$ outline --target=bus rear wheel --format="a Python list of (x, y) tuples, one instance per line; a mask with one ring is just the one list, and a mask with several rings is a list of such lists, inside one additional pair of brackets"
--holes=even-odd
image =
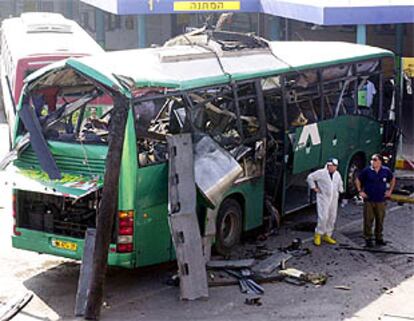
[(348, 167), (347, 174), (347, 181), (346, 196), (347, 198), (351, 198), (357, 194), (357, 189), (355, 183), (355, 181), (358, 176), (359, 172), (363, 169), (364, 165), (364, 160), (362, 156), (360, 155), (354, 155)]
[(228, 255), (240, 241), (242, 232), (242, 210), (240, 204), (236, 200), (229, 198), (224, 201), (221, 205), (218, 214), (216, 224), (216, 237), (215, 248), (218, 253), (222, 255)]

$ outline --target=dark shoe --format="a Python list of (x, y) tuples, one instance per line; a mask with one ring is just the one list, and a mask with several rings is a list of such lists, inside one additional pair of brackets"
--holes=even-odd
[(374, 245), (372, 240), (365, 240), (365, 246), (368, 248), (373, 248)]
[(376, 245), (379, 246), (383, 246), (387, 245), (387, 241), (386, 243), (383, 239), (377, 239), (375, 242)]

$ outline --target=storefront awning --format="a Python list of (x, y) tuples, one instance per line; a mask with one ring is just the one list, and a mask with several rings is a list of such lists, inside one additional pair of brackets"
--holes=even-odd
[(343, 25), (374, 24), (383, 24), (414, 23), (414, 2), (411, 0), (312, 0), (260, 0), (262, 12), (291, 19), (322, 25)]

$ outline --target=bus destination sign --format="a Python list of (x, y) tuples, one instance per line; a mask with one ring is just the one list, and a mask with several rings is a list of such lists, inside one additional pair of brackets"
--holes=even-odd
[(229, 11), (227, 10), (235, 11), (240, 10), (240, 1), (174, 1), (174, 11)]

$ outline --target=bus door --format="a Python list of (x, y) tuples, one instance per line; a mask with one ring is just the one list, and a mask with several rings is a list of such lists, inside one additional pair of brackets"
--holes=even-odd
[(322, 133), (319, 125), (320, 115), (320, 111), (318, 114), (318, 101), (313, 97), (317, 97), (320, 90), (316, 81), (318, 79), (316, 70), (310, 70), (300, 74), (295, 73), (286, 76), (284, 93), (285, 109), (286, 114), (285, 119), (287, 131), (287, 136), (285, 140), (288, 145), (289, 159), (285, 173), (285, 193), (283, 209), (285, 213), (292, 212), (308, 205), (312, 199), (306, 182), (306, 178), (310, 171), (320, 166), (321, 161), (322, 141)]
[[(306, 87), (307, 93), (317, 92), (317, 87), (313, 84), (303, 84), (304, 79), (296, 73), (286, 77), (271, 77), (264, 80), (263, 85), (266, 107), (266, 114), (268, 125), (268, 142), (266, 172), (266, 192), (275, 201), (282, 213), (289, 212), (309, 204), (309, 195), (306, 183), (306, 176), (309, 171), (319, 166), (321, 154), (321, 136), (317, 121), (318, 116), (314, 107), (314, 102), (301, 92)], [(315, 78), (310, 72), (306, 79)]]
[(283, 212), (287, 214), (309, 205), (311, 198), (310, 192), (305, 179), (311, 170), (319, 166), (322, 146), (318, 123), (314, 123), (296, 128), (289, 136), (289, 144), (291, 144), (292, 151), (290, 155), (293, 157), (293, 162), (289, 162), (287, 169), (285, 172), (285, 187), (284, 207)]
[(284, 92), (285, 108), (285, 119), (288, 136), (288, 141), (293, 159), (290, 163), (291, 165), (291, 173), (296, 174), (311, 170), (319, 166), (321, 157), (321, 135), (318, 123), (321, 120), (319, 108), (320, 100), (315, 100), (320, 91), (317, 80), (318, 76), (316, 70), (310, 70), (299, 74), (295, 73), (286, 76)]
[(168, 261), (174, 259), (174, 252), (168, 222), (168, 168), (166, 135), (169, 130), (169, 117), (170, 111), (179, 109), (178, 105), (182, 106), (182, 99), (178, 96), (165, 97), (140, 101), (134, 105), (134, 118), (136, 139), (137, 161), (136, 192), (136, 222), (137, 230), (135, 238), (137, 261), (137, 266), (145, 266)]

